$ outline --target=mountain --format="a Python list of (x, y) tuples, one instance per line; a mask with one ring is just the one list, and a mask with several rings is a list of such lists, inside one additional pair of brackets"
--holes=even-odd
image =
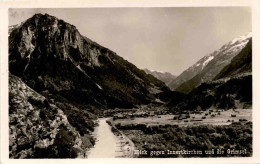
[(176, 76), (175, 76), (168, 72), (162, 72), (146, 69), (143, 70), (148, 74), (152, 75), (156, 78), (160, 80), (166, 84), (168, 86), (169, 83), (175, 79), (176, 79)]
[(175, 90), (186, 94), (192, 91), (192, 89), (198, 86), (203, 82), (209, 81), (213, 80), (218, 73), (226, 66), (229, 64), (233, 57), (237, 55), (246, 45), (251, 38), (251, 33), (247, 34), (249, 35), (239, 37), (234, 39), (228, 43), (222, 46), (219, 50), (215, 51), (209, 55), (204, 57), (192, 66), (186, 70), (179, 76), (173, 81), (169, 84), (169, 87), (173, 90)]
[(143, 71), (139, 69), (134, 65), (125, 60), (114, 52), (92, 41), (79, 33), (75, 26), (69, 24), (64, 21), (49, 15), (36, 14), (31, 18), (27, 20), (19, 26), (12, 29), (9, 38), (9, 69), (11, 73), (21, 78), (29, 86), (39, 93), (44, 92), (46, 97), (53, 97), (54, 94), (62, 97), (76, 105), (87, 106), (94, 106), (100, 108), (112, 108), (116, 107), (129, 108), (133, 107), (135, 104), (150, 103), (155, 101), (157, 93), (168, 90), (164, 83), (151, 76), (149, 76)]
[(174, 98), (167, 104), (169, 108), (173, 111), (192, 110), (196, 110), (200, 109), (204, 110), (209, 108), (226, 109), (231, 109), (229, 108), (238, 109), (252, 109), (252, 39), (250, 39), (246, 46), (241, 50), (239, 54), (234, 57), (228, 65), (224, 67), (216, 77), (211, 81), (204, 82), (197, 87), (192, 90), (188, 95), (184, 95), (178, 99)]

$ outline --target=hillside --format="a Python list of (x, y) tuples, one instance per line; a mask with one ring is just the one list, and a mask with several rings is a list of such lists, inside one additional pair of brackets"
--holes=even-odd
[(215, 81), (206, 83), (202, 83), (199, 87), (196, 88), (191, 92), (184, 98), (177, 103), (173, 100), (173, 103), (168, 103), (168, 107), (170, 107), (172, 111), (192, 110), (205, 110), (210, 108), (217, 109), (252, 109), (252, 75), (247, 74), (243, 76), (236, 77), (226, 81), (225, 80), (221, 81)]

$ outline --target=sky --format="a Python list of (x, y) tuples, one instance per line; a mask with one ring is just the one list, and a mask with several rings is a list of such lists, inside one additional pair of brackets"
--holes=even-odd
[(81, 34), (109, 49), (115, 52), (120, 56), (142, 69), (146, 68), (154, 70), (172, 73), (174, 75), (178, 75), (194, 64), (200, 59), (218, 49), (223, 45), (237, 37), (251, 32), (252, 26), (251, 9), (248, 7), (163, 7), (157, 8), (91, 8), (43, 9), (9, 9), (9, 25), (18, 24), (33, 16), (35, 13), (39, 13), (52, 15), (69, 23), (75, 25)]

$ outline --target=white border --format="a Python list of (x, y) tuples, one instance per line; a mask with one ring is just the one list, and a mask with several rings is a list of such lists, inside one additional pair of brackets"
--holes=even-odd
[[(183, 0), (107, 0), (93, 0), (95, 1), (87, 0), (80, 0), (68, 1), (70, 0), (57, 1), (47, 0), (43, 1), (39, 0), (35, 1), (28, 1), (22, 0), (19, 2), (0, 2), (0, 70), (0, 81), (1, 86), (0, 90), (1, 92), (0, 96), (1, 112), (1, 163), (37, 163), (72, 163), (114, 163), (112, 164), (123, 163), (125, 164), (130, 163), (140, 163), (144, 162), (153, 163), (163, 162), (186, 163), (213, 163), (211, 164), (220, 163), (238, 163), (236, 164), (245, 163), (260, 163), (260, 146), (259, 142), (260, 130), (259, 126), (260, 114), (259, 110), (260, 104), (258, 100), (260, 100), (260, 89), (257, 85), (260, 80), (258, 74), (259, 74), (260, 66), (259, 46), (260, 40), (260, 0)], [(225, 6), (229, 7), (234, 6), (251, 6), (252, 10), (253, 54), (253, 157), (241, 158), (182, 158), (160, 159), (99, 159), (57, 159), (53, 160), (48, 159), (34, 160), (31, 159), (27, 160), (9, 159), (9, 143), (8, 110), (8, 8), (76, 8), (99, 7), (202, 7)]]

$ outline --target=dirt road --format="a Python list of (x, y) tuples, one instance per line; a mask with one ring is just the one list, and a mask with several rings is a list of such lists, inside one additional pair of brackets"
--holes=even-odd
[(108, 121), (108, 118), (103, 118), (99, 120), (99, 126), (95, 129), (94, 134), (97, 140), (95, 145), (94, 148), (90, 149), (88, 153), (87, 154), (87, 158), (112, 158), (123, 157), (124, 155), (123, 150), (122, 152), (121, 146), (122, 142), (121, 139), (113, 134), (110, 127), (106, 122), (107, 119)]

